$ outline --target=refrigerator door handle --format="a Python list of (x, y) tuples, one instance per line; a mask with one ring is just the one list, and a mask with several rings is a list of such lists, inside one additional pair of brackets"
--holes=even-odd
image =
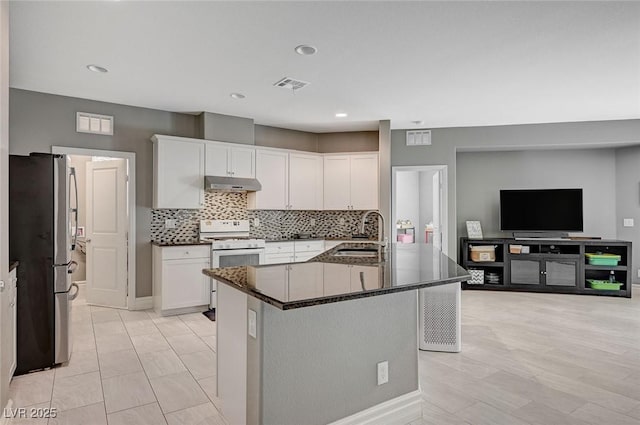
[(74, 282), (74, 283), (71, 284), (71, 288), (74, 288), (75, 286), (75, 291), (74, 293), (69, 295), (69, 300), (72, 301), (76, 299), (79, 294), (79, 289), (78, 284)]
[[(72, 274), (77, 269), (78, 263), (75, 261), (70, 261), (68, 265), (68, 271), (67, 269), (68, 274)], [(73, 284), (72, 285), (73, 287)]]
[(71, 250), (74, 251), (77, 244), (78, 224), (78, 189), (76, 171), (74, 167), (70, 167), (70, 181), (72, 176), (73, 178), (74, 187), (75, 201), (74, 208), (71, 208), (71, 210), (74, 214), (74, 224), (72, 228), (75, 229), (75, 233), (73, 236), (73, 241), (71, 246)]

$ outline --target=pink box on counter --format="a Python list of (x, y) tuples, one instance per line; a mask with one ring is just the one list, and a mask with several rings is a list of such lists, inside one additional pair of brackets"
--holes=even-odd
[(397, 242), (404, 243), (413, 243), (414, 241), (414, 236), (410, 234), (399, 234), (401, 235), (397, 235)]

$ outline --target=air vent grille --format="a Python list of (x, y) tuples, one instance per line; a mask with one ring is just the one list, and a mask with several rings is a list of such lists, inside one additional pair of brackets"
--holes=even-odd
[(78, 132), (105, 135), (113, 135), (114, 123), (114, 116), (109, 116), (89, 113), (81, 112), (77, 112), (76, 121), (76, 131)]
[(289, 77), (285, 77), (280, 80), (274, 84), (274, 86), (296, 91), (309, 85), (311, 83)]
[(431, 145), (431, 130), (416, 130), (414, 131), (406, 131), (406, 146), (418, 146)]

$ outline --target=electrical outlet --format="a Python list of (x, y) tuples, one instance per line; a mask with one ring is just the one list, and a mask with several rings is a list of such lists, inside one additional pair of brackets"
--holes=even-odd
[(632, 218), (624, 218), (623, 221), (623, 226), (626, 227), (634, 227), (634, 219)]
[(256, 337), (257, 339), (257, 315), (255, 311), (250, 309), (248, 311), (248, 331), (249, 335), (255, 339)]
[(257, 217), (253, 219), (253, 226), (257, 228), (260, 227), (260, 222), (259, 217), (258, 219)]
[(388, 366), (388, 361), (384, 361), (377, 364), (377, 386), (382, 385), (386, 383), (388, 383), (389, 379)]
[(176, 227), (176, 220), (174, 219), (165, 219), (165, 223), (164, 225), (165, 229), (175, 229)]
[(339, 224), (342, 226), (345, 225), (345, 220), (344, 218), (340, 218), (339, 220)]
[(310, 221), (310, 226), (314, 226), (316, 225), (316, 221), (315, 218), (311, 218)]

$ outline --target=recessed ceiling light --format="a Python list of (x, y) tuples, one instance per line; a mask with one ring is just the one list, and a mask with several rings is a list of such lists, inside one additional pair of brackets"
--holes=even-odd
[(234, 99), (244, 99), (246, 96), (240, 93), (231, 93), (230, 96), (231, 97)]
[(339, 118), (343, 118), (348, 116), (348, 114), (343, 112), (339, 113), (337, 113), (336, 112), (335, 117)]
[(87, 65), (87, 69), (88, 69), (91, 71), (101, 73), (106, 73), (109, 71), (105, 68), (94, 64), (89, 64), (91, 65)]
[(307, 45), (300, 45), (295, 48), (295, 52), (301, 55), (312, 55), (316, 53), (317, 52), (317, 48), (313, 46)]

